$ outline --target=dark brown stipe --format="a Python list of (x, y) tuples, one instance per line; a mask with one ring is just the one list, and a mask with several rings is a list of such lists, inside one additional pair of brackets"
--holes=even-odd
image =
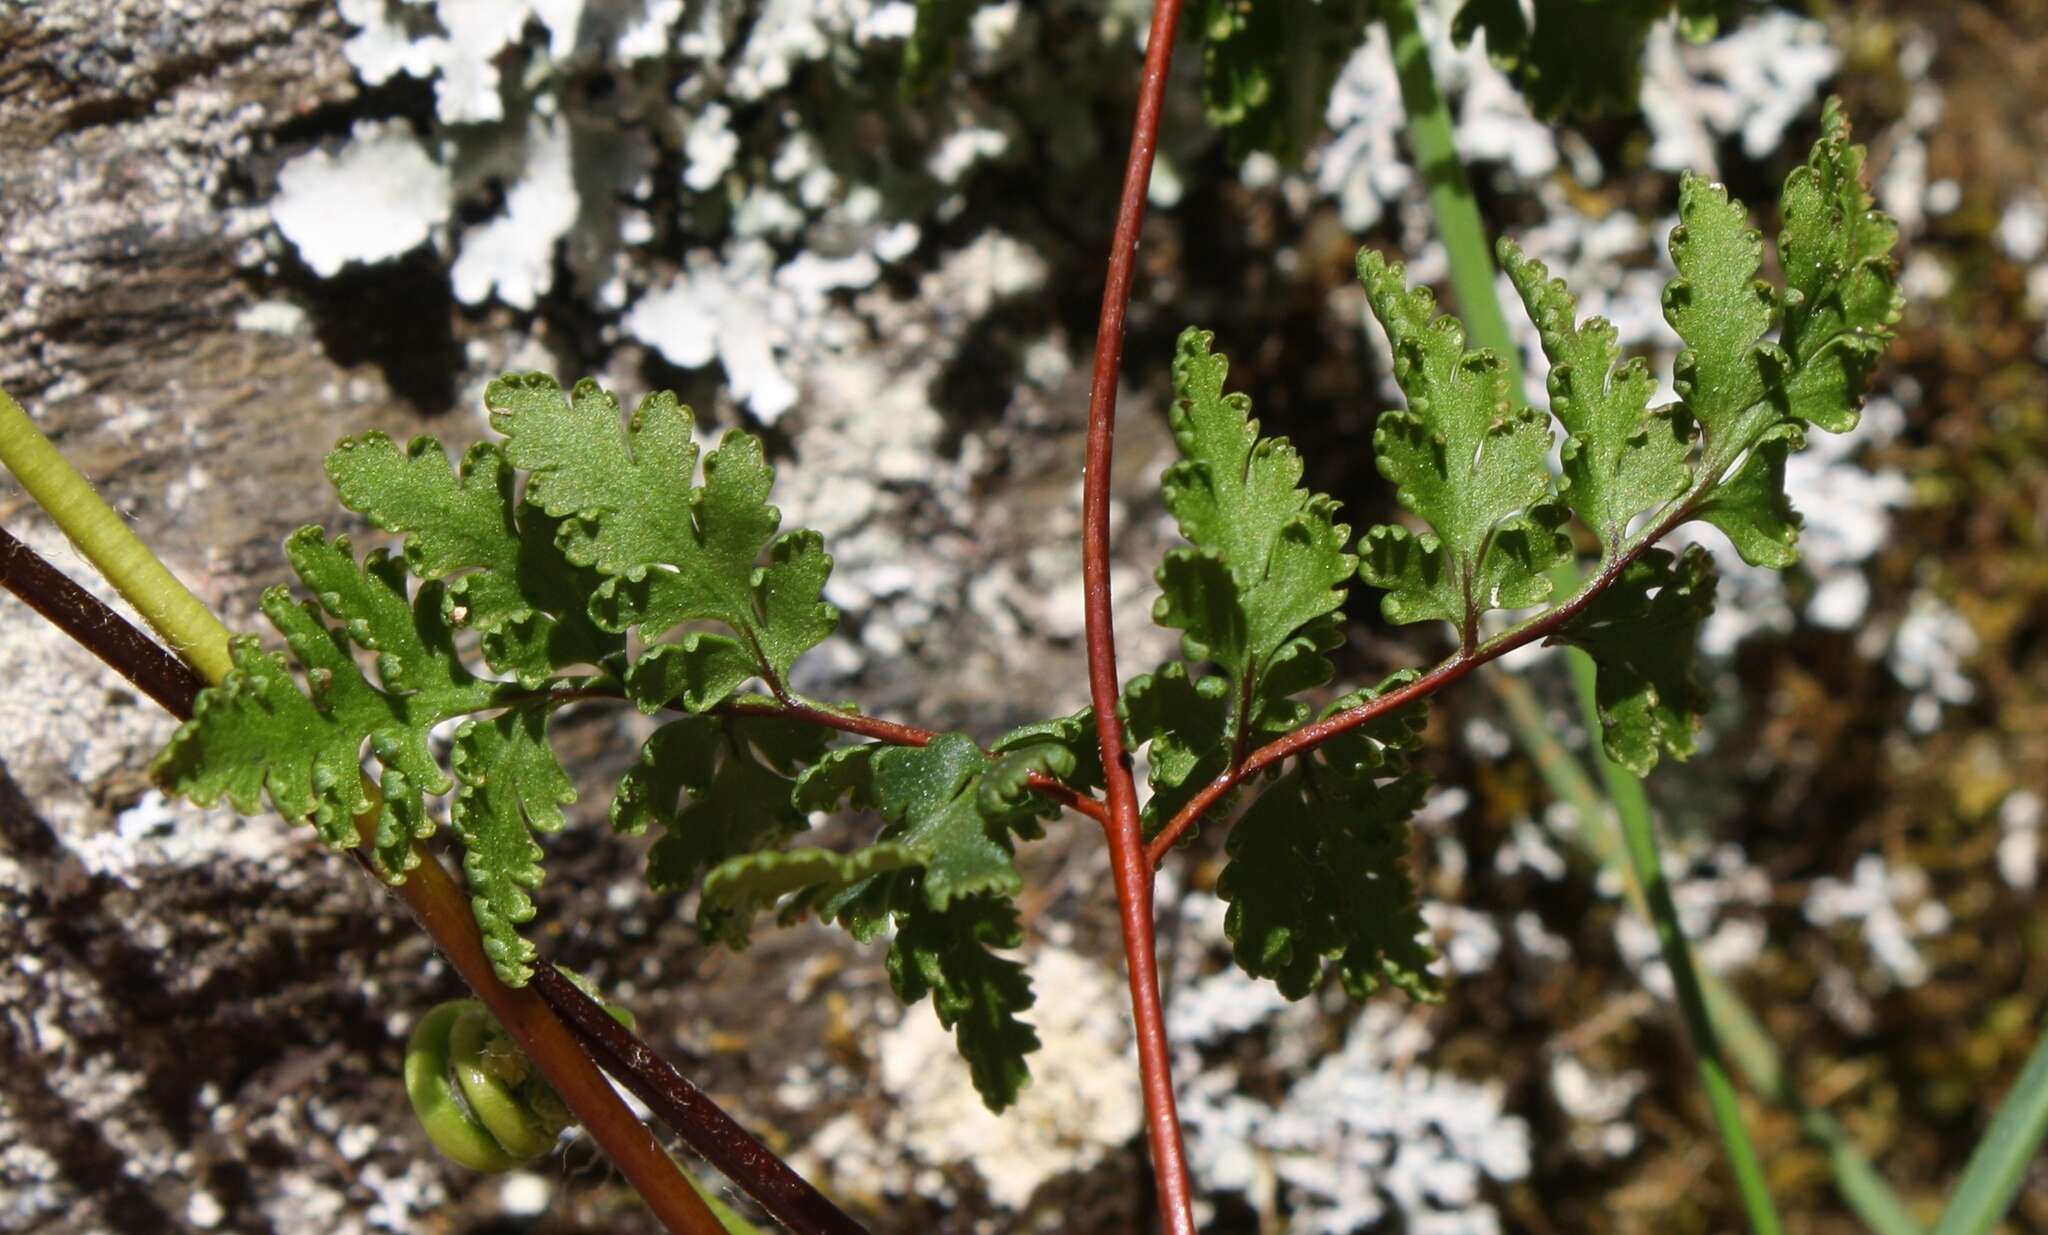
[(841, 1211), (687, 1079), (549, 963), (537, 963), (531, 985), (591, 1052), (594, 1059), (646, 1105), (698, 1154), (741, 1187), (775, 1219), (795, 1235), (866, 1235), (865, 1229)]
[(204, 683), (197, 673), (99, 599), (63, 574), (17, 538), (0, 528), (0, 585), (118, 672), (135, 687), (181, 720), (190, 718), (196, 698)]

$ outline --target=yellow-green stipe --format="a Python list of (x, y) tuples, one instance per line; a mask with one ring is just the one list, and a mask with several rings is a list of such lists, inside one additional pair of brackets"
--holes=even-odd
[(0, 390), (0, 460), (102, 575), (183, 660), (213, 684), (224, 680), (230, 668), (228, 630), (198, 598), (178, 580), (55, 447), (11, 396)]

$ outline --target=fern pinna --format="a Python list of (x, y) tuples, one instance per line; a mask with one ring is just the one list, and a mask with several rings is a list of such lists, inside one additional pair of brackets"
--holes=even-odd
[[(736, 431), (703, 455), (690, 412), (665, 393), (647, 398), (625, 424), (611, 395), (532, 374), (494, 382), (485, 398), (502, 441), (473, 447), (457, 470), (431, 438), (403, 448), (377, 433), (343, 442), (327, 465), (343, 504), (405, 544), (358, 559), (347, 539), (304, 528), (286, 547), (311, 602), (273, 588), (262, 604), (298, 664), (241, 637), (229, 681), (210, 692), (155, 764), (158, 781), (192, 800), (310, 820), (335, 847), (355, 844), (354, 819), (374, 812), (378, 871), (401, 881), (436, 824), (424, 796), (447, 795), (480, 925), (506, 982), (528, 978), (541, 852), (532, 835), (562, 828), (575, 792), (546, 735), (566, 703), (612, 698), (666, 716), (616, 790), (610, 818), (626, 834), (660, 826), (648, 863), (657, 890), (694, 891), (705, 936), (743, 948), (759, 912), (818, 916), (869, 942), (889, 932), (888, 974), (904, 1000), (932, 999), (991, 1108), (1009, 1105), (1028, 1076), (1030, 984), (1018, 962), (1017, 849), (1067, 806), (1091, 807), (1103, 774), (1090, 712), (1018, 728), (989, 743), (879, 722), (792, 693), (791, 666), (833, 632), (838, 614), (822, 595), (832, 565), (816, 532), (782, 532), (760, 440)], [(1220, 885), (1237, 962), (1298, 998), (1331, 973), (1356, 995), (1389, 983), (1426, 998), (1438, 993), (1406, 863), (1408, 820), (1423, 796), (1421, 697), (1471, 666), (1542, 637), (1583, 647), (1596, 661), (1606, 750), (1635, 772), (1689, 751), (1705, 693), (1692, 668), (1694, 634), (1715, 600), (1712, 560), (1696, 546), (1674, 555), (1656, 543), (1688, 520), (1713, 524), (1754, 564), (1791, 563), (1799, 524), (1783, 493), (1785, 461), (1809, 428), (1846, 431), (1901, 305), (1889, 268), (1895, 228), (1872, 207), (1840, 107), (1830, 103), (1812, 157), (1786, 181), (1777, 247), (1786, 287), (1761, 282), (1762, 239), (1719, 185), (1683, 181), (1665, 314), (1682, 341), (1674, 403), (1654, 408), (1647, 366), (1621, 356), (1611, 324), (1578, 318), (1574, 296), (1508, 241), (1500, 252), (1551, 360), (1548, 412), (1525, 406), (1500, 363), (1373, 250), (1357, 261), (1371, 307), (1390, 340), (1407, 408), (1381, 415), (1374, 440), (1379, 469), (1414, 522), (1370, 528), (1354, 542), (1333, 498), (1302, 488), (1302, 461), (1284, 438), (1263, 436), (1205, 332), (1184, 333), (1174, 357), (1171, 426), (1181, 454), (1161, 483), (1187, 545), (1166, 555), (1155, 619), (1181, 634), (1181, 657), (1127, 683), (1118, 720), (1151, 768), (1147, 823), (1162, 848), (1232, 796), (1252, 798), (1231, 831)], [(1389, 622), (1447, 622), (1458, 648), (1442, 666), (1327, 697), (1354, 580), (1378, 589)], [(818, 811), (870, 816), (869, 843), (843, 852), (797, 843)], [(1561, 600), (1552, 587), (1591, 547), (1592, 580)], [(1492, 610), (1532, 611), (1490, 638), (1481, 619)], [(452, 754), (436, 759), (432, 731), (453, 722)], [(1556, 422), (1564, 430), (1561, 477), (1547, 467)]]

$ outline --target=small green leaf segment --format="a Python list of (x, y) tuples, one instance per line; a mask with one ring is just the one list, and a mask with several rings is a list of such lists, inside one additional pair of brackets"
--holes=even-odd
[(635, 626), (644, 638), (656, 638), (689, 619), (715, 620), (730, 629), (751, 655), (753, 670), (779, 695), (791, 663), (833, 631), (839, 613), (821, 597), (832, 564), (816, 531), (777, 534), (781, 513), (766, 501), (774, 476), (758, 437), (732, 432), (703, 461), (703, 484), (691, 487), (676, 480), (696, 475), (698, 454), (692, 413), (666, 391), (645, 399), (622, 431), (616, 400), (587, 379), (566, 395), (551, 378), (533, 374), (494, 381), (485, 396), (493, 426), (506, 436), (505, 457), (531, 475), (525, 500), (563, 523), (556, 542), (572, 564), (595, 569), (604, 578), (588, 607), (601, 626), (617, 632)]
[(423, 581), (447, 580), (447, 610), (482, 636), (482, 653), (491, 669), (537, 686), (561, 666), (586, 663), (618, 669), (625, 640), (598, 627), (587, 614), (589, 599), (606, 577), (571, 564), (556, 547), (561, 521), (515, 499), (516, 473), (499, 445), (483, 443), (468, 451), (457, 474), (438, 442), (422, 437), (403, 450), (385, 435), (375, 433), (341, 442), (326, 463), (340, 502), (386, 532), (403, 537), (407, 569)]
[[(652, 395), (627, 420), (604, 390), (529, 374), (494, 382), (485, 398), (503, 443), (475, 446), (456, 468), (429, 438), (403, 448), (377, 433), (341, 443), (328, 467), (343, 503), (404, 546), (359, 557), (347, 538), (303, 528), (286, 548), (310, 601), (273, 588), (262, 605), (291, 656), (236, 638), (231, 674), (206, 694), (154, 766), (160, 784), (193, 800), (309, 820), (332, 845), (348, 847), (378, 785), (375, 862), (395, 882), (437, 822), (426, 796), (445, 794), (486, 947), (505, 981), (525, 982), (535, 954), (519, 932), (535, 915), (544, 835), (562, 828), (576, 793), (547, 736), (562, 707), (609, 699), (664, 716), (612, 799), (613, 826), (629, 834), (659, 825), (648, 874), (659, 891), (695, 891), (704, 935), (743, 948), (760, 913), (834, 921), (865, 942), (893, 929), (888, 972), (902, 999), (931, 999), (991, 1108), (1012, 1104), (1028, 1077), (1030, 982), (1005, 951), (1021, 944), (1016, 853), (1068, 804), (1088, 812), (1105, 778), (1089, 711), (1014, 729), (991, 744), (877, 720), (793, 695), (791, 668), (834, 629), (838, 614), (822, 597), (832, 564), (815, 532), (782, 532), (762, 443), (736, 431), (705, 453), (687, 407)], [(1790, 561), (1799, 523), (1783, 497), (1783, 464), (1809, 427), (1846, 430), (1900, 307), (1888, 264), (1894, 229), (1872, 209), (1839, 106), (1830, 104), (1814, 156), (1788, 180), (1778, 248), (1788, 287), (1759, 282), (1763, 242), (1721, 188), (1689, 178), (1682, 187), (1666, 313), (1684, 341), (1676, 404), (1651, 408), (1648, 375), (1540, 264), (1505, 243), (1500, 253), (1549, 353), (1551, 410), (1564, 433), (1562, 477), (1550, 474), (1551, 416), (1524, 404), (1504, 365), (1370, 250), (1358, 259), (1369, 302), (1390, 340), (1406, 408), (1383, 413), (1373, 442), (1409, 522), (1369, 529), (1355, 547), (1334, 499), (1303, 486), (1304, 462), (1285, 438), (1263, 437), (1206, 332), (1188, 330), (1174, 353), (1171, 428), (1181, 456), (1162, 477), (1163, 498), (1187, 541), (1160, 565), (1156, 620), (1181, 634), (1181, 657), (1125, 684), (1118, 721), (1149, 758), (1148, 851), (1155, 859), (1205, 813), (1250, 786), (1252, 801), (1229, 835), (1220, 890), (1238, 963), (1299, 997), (1330, 976), (1356, 995), (1390, 984), (1427, 999), (1438, 993), (1404, 857), (1425, 782), (1414, 761), (1426, 695), (1508, 649), (1544, 637), (1580, 646), (1596, 661), (1605, 750), (1639, 774), (1666, 752), (1684, 757), (1705, 698), (1690, 657), (1715, 589), (1710, 560), (1697, 547), (1675, 556), (1654, 543), (1688, 519), (1710, 522), (1763, 565)], [(1353, 581), (1379, 587), (1389, 620), (1448, 622), (1460, 649), (1442, 665), (1325, 701)], [(1550, 571), (1576, 559), (1572, 517), (1599, 555), (1591, 583), (1488, 639), (1484, 615), (1551, 602)], [(800, 843), (818, 812), (852, 812), (875, 821), (862, 842), (832, 849)], [(432, 734), (446, 724), (452, 747), (444, 766)]]
[(1503, 264), (1526, 305), (1552, 366), (1547, 383), (1552, 412), (1564, 428), (1562, 493), (1574, 514), (1598, 535), (1604, 553), (1621, 549), (1632, 518), (1677, 497), (1689, 480), (1687, 429), (1671, 407), (1654, 414), (1648, 405), (1657, 385), (1644, 358), (1623, 359), (1613, 325), (1597, 317), (1578, 323), (1576, 299), (1561, 280), (1547, 279), (1547, 269), (1511, 245), (1501, 245)]
[[(1230, 860), (1218, 881), (1217, 894), (1230, 903), (1225, 925), (1239, 965), (1253, 975), (1272, 978), (1289, 998), (1300, 998), (1315, 989), (1326, 957), (1348, 993), (1360, 999), (1389, 983), (1425, 1001), (1442, 998), (1440, 984), (1428, 968), (1433, 958), (1405, 862), (1410, 847), (1408, 820), (1421, 803), (1429, 782), (1409, 761), (1422, 736), (1423, 709), (1419, 706), (1389, 714), (1373, 725), (1351, 730), (1302, 758), (1259, 796), (1234, 827), (1226, 846)], [(1375, 690), (1343, 696), (1326, 709), (1326, 716), (1358, 705), (1413, 677), (1411, 671)]]
[[(1147, 743), (1153, 794), (1146, 816), (1155, 829), (1252, 747), (1294, 729), (1314, 713), (1299, 695), (1327, 684), (1335, 671), (1324, 654), (1341, 642), (1342, 604), (1359, 559), (1344, 550), (1351, 529), (1336, 520), (1337, 502), (1302, 487), (1303, 461), (1287, 439), (1261, 437), (1245, 396), (1224, 394), (1227, 361), (1211, 352), (1211, 335), (1190, 329), (1179, 340), (1170, 424), (1182, 457), (1161, 478), (1165, 501), (1191, 545), (1169, 552), (1157, 576), (1163, 591), (1154, 619), (1181, 632), (1184, 658), (1130, 682), (1123, 704), (1133, 743)], [(1218, 893), (1232, 904), (1225, 921), (1239, 965), (1298, 999), (1315, 986), (1328, 959), (1348, 989), (1361, 996), (1387, 981), (1424, 997), (1435, 994), (1423, 929), (1405, 866), (1409, 819), (1427, 783), (1406, 761), (1420, 733), (1420, 709), (1409, 708), (1327, 744), (1265, 789), (1232, 829)], [(1380, 692), (1360, 692), (1333, 705), (1340, 711)]]
[[(292, 535), (286, 555), (318, 602), (295, 602), (282, 586), (263, 596), (263, 610), (305, 671), (303, 690), (283, 655), (263, 651), (252, 636), (236, 637), (231, 646), (234, 668), (222, 685), (202, 693), (193, 718), (181, 727), (152, 769), (161, 783), (205, 806), (225, 798), (242, 813), (255, 813), (265, 792), (280, 815), (311, 821), (329, 845), (344, 850), (357, 843), (353, 820), (372, 806), (358, 770), (363, 749), (370, 746), (383, 770), (384, 798), (374, 856), (387, 878), (399, 879), (414, 859), (410, 847), (426, 822), (421, 793), (447, 794), (454, 786), (429, 749), (428, 731), (441, 722), (507, 701), (516, 688), (477, 678), (461, 665), (442, 609), (443, 589), (430, 583), (408, 600), (402, 560), (376, 551), (359, 565), (346, 538), (329, 539), (311, 526)], [(359, 668), (351, 644), (376, 655), (377, 684)]]
[(1466, 351), (1464, 330), (1454, 319), (1434, 315), (1434, 298), (1426, 288), (1408, 288), (1403, 269), (1369, 249), (1360, 252), (1357, 267), (1371, 306), (1392, 344), (1395, 377), (1408, 399), (1408, 410), (1382, 413), (1373, 442), (1380, 472), (1391, 483), (1402, 506), (1428, 523), (1430, 531), (1417, 533), (1398, 525), (1382, 525), (1367, 532), (1360, 576), (1388, 593), (1380, 605), (1389, 622), (1404, 623), (1435, 619), (1454, 623), (1466, 648), (1476, 647), (1479, 617), (1489, 610), (1526, 608), (1549, 597), (1549, 569), (1571, 554), (1570, 539), (1558, 530), (1565, 520), (1546, 464), (1552, 438), (1548, 415), (1523, 405), (1507, 381), (1504, 364), (1491, 350)]
[(1039, 838), (1058, 806), (1027, 789), (1032, 773), (1050, 774), (1083, 792), (1101, 785), (1092, 720), (1086, 713), (1011, 731), (984, 753), (964, 734), (940, 734), (921, 747), (869, 745), (836, 749), (800, 776), (790, 800), (803, 811), (832, 810), (844, 804), (878, 813), (885, 822), (873, 845), (850, 857), (804, 848), (732, 859), (706, 880), (706, 905), (750, 907), (786, 893), (784, 921), (809, 913), (839, 924), (865, 943), (893, 924), (895, 935), (887, 962), (893, 988), (906, 1003), (930, 996), (942, 1023), (953, 1030), (977, 1090), (993, 1111), (1013, 1104), (1029, 1075), (1024, 1057), (1040, 1045), (1034, 1031), (1019, 1018), (1034, 1000), (1022, 966), (994, 952), (1023, 942), (1011, 897), (1023, 886), (1014, 861), (1016, 840)]
[(1362, 42), (1368, 28), (1369, 5), (1359, 0), (1205, 0), (1192, 8), (1191, 25), (1202, 35), (1202, 92), (1208, 121), (1227, 135), (1233, 156), (1262, 151), (1288, 162), (1298, 161), (1321, 132), (1330, 89), (1347, 58)]

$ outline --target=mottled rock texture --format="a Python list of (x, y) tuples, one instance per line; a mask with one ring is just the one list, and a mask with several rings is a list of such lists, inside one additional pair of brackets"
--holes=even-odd
[[(287, 1197), (325, 1189), (347, 1214), (369, 1206), (357, 1164), (325, 1147), (309, 1108), (329, 1110), (330, 1131), (390, 1115), (392, 1048), (372, 972), (421, 997), (424, 950), (373, 889), (272, 821), (220, 820), (168, 853), (115, 819), (143, 795), (146, 760), (171, 723), (10, 600), (0, 610), (0, 659), (8, 684), (0, 719), (0, 1005), (0, 1228), (60, 1230), (297, 1229)], [(313, 340), (236, 329), (235, 316), (261, 295), (243, 268), (249, 243), (268, 221), (249, 199), (267, 150), (355, 94), (327, 4), (158, 2), (0, 7), (0, 380), (207, 600), (245, 618), (290, 524), (306, 516), (337, 409), (322, 388), (347, 389), (353, 372)], [(12, 486), (0, 487), (0, 518), (75, 575), (89, 574)], [(383, 382), (368, 383), (357, 416), (390, 420), (407, 414)], [(403, 1169), (403, 1154), (361, 1159)]]

